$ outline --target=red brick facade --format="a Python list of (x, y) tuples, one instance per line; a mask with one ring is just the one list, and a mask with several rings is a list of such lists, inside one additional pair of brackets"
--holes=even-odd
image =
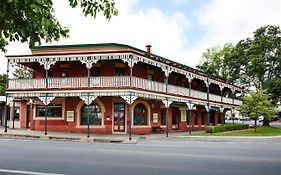
[[(97, 112), (93, 115), (99, 124), (90, 125), (90, 132), (104, 134), (121, 133), (129, 133), (130, 122), (132, 134), (150, 134), (157, 128), (166, 131), (166, 110), (168, 110), (168, 131), (189, 131), (189, 110), (191, 110), (191, 124), (192, 130), (204, 129), (208, 122), (207, 113), (210, 114), (210, 124), (215, 125), (221, 123), (218, 118), (220, 107), (230, 108), (238, 106), (233, 100), (227, 97), (232, 91), (232, 87), (221, 80), (212, 79), (201, 73), (200, 74), (169, 61), (128, 46), (113, 44), (113, 46), (104, 46), (59, 48), (35, 49), (32, 56), (9, 56), (10, 62), (14, 61), (33, 70), (33, 80), (10, 80), (10, 85), (7, 93), (14, 97), (22, 99), (20, 106), (20, 127), (24, 128), (29, 127), (33, 130), (45, 130), (45, 124), (43, 104), (45, 103), (53, 105), (55, 109), (61, 112), (60, 117), (53, 117), (49, 116), (47, 121), (48, 131), (87, 132), (87, 127), (84, 122), (85, 117), (81, 109), (86, 105), (87, 98), (91, 98), (101, 112)], [(116, 104), (124, 104), (126, 108), (115, 109)], [(144, 105), (141, 107), (135, 107), (140, 103)], [(45, 98), (46, 93), (52, 97)], [(207, 98), (207, 90), (211, 96)], [(123, 112), (125, 119), (123, 123)], [(130, 106), (129, 101), (133, 102)], [(48, 79), (45, 78), (48, 73)], [(119, 57), (115, 58), (119, 53)]]

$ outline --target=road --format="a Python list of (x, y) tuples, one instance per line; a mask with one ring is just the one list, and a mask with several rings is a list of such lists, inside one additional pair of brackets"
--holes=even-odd
[[(252, 125), (254, 125), (254, 120), (246, 121), (234, 120), (234, 123), (242, 123)], [(270, 125), (271, 126), (279, 128), (281, 128), (281, 122), (271, 122)], [(233, 123), (233, 121), (231, 120), (225, 120), (226, 123)], [(261, 125), (264, 123), (262, 122), (258, 122), (257, 120), (257, 125)]]
[(0, 174), (14, 175), (25, 174), (31, 174), (35, 175), (45, 173), (77, 175), (120, 174), (140, 175), (144, 174), (155, 175), (161, 174), (174, 175), (180, 174), (201, 175), (246, 175), (250, 174), (259, 175), (273, 175), (280, 174), (281, 170), (281, 142), (280, 138), (264, 139), (214, 139), (210, 140), (202, 139), (191, 139), (184, 138), (180, 139), (146, 141), (146, 140), (141, 141), (136, 144), (110, 143), (100, 143), (74, 142), (34, 140), (6, 139), (0, 139)]

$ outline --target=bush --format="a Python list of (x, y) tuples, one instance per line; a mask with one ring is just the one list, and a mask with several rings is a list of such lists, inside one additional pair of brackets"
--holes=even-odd
[(226, 124), (228, 125), (220, 126), (210, 126), (206, 127), (206, 132), (208, 133), (212, 133), (223, 132), (228, 131), (239, 130), (248, 129), (249, 127), (249, 125), (247, 124)]

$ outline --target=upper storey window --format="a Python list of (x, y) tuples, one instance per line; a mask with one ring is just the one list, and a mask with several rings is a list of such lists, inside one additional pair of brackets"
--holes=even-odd
[(90, 72), (91, 76), (101, 76), (101, 72), (99, 68), (93, 68), (95, 69), (91, 69), (91, 74)]
[(116, 68), (115, 73), (116, 76), (124, 76), (125, 74), (125, 70), (122, 68)]

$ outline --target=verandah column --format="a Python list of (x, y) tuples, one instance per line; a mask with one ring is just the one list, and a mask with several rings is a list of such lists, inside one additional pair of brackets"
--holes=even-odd
[(90, 84), (90, 72), (91, 66), (87, 66), (87, 82), (88, 80), (87, 84), (88, 88), (87, 97), (87, 136), (89, 139), (90, 135), (90, 114), (89, 109), (90, 101), (89, 96), (90, 96), (89, 92)]
[[(47, 135), (47, 128), (48, 126), (47, 121), (48, 109), (47, 104), (48, 106), (47, 98), (48, 100), (48, 93), (45, 93), (45, 107), (44, 116), (45, 120), (44, 121), (45, 131), (45, 135)], [(49, 79), (48, 70), (50, 69), (46, 68), (45, 69), (45, 87), (47, 91), (48, 87), (48, 77)]]
[[(192, 123), (192, 104), (190, 100), (188, 105), (187, 103), (188, 107), (189, 105), (189, 109), (188, 112), (189, 110), (188, 114), (189, 128), (189, 135), (191, 135), (191, 133), (192, 127), (191, 129)], [(191, 93), (192, 83), (192, 78), (190, 74), (188, 78), (189, 86), (189, 97), (191, 97)]]
[[(6, 91), (5, 95), (5, 101), (6, 99), (5, 103), (4, 116), (4, 132), (7, 133), (7, 122), (8, 108), (8, 95)], [(6, 77), (7, 75), (6, 82), (6, 90), (8, 89), (9, 74), (9, 60), (8, 58), (7, 65), (7, 73)]]
[(205, 81), (207, 88), (207, 126), (211, 125), (210, 124), (210, 111), (209, 96), (209, 80), (208, 78), (206, 83)]

